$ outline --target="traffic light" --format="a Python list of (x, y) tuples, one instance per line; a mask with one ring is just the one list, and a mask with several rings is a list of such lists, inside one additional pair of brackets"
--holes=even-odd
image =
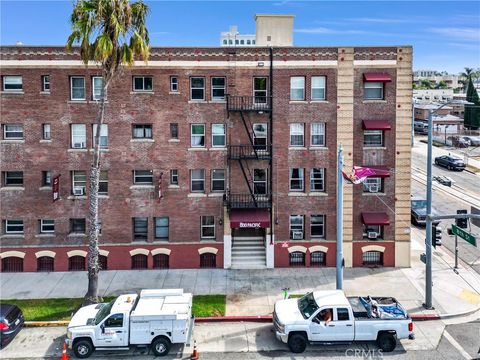
[(442, 230), (439, 225), (440, 224), (432, 224), (432, 239), (431, 239), (433, 248), (434, 247), (435, 249), (437, 245), (440, 246), (442, 245), (441, 238), (442, 240)]
[[(455, 223), (459, 228), (463, 228), (464, 229), (468, 228), (468, 218), (457, 218), (456, 220), (455, 218)], [(466, 210), (457, 210), (457, 214), (466, 214), (469, 212)]]

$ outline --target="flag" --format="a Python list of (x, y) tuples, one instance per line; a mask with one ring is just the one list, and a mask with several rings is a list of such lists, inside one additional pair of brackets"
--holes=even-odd
[(54, 202), (59, 199), (59, 182), (60, 174), (52, 179), (52, 190), (53, 200)]
[(353, 184), (359, 184), (364, 182), (366, 178), (370, 176), (375, 175), (376, 171), (374, 169), (365, 167), (353, 166), (352, 171), (348, 174), (343, 171), (342, 172), (344, 178), (348, 181)]
[(160, 173), (158, 181), (158, 201), (161, 202), (159, 201), (163, 198), (162, 187), (162, 183), (163, 173), (164, 172)]

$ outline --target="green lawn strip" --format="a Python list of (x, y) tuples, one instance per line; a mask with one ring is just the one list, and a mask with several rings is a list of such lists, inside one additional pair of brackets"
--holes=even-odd
[[(77, 310), (81, 305), (83, 300), (82, 298), (76, 298), (72, 299), (54, 299), (8, 300), (1, 300), (0, 303), (4, 303), (15, 304), (23, 311), (26, 321), (43, 321), (70, 320), (71, 314)], [(193, 297), (193, 313), (196, 317), (217, 316), (221, 316), (225, 315), (225, 295), (199, 295)], [(104, 297), (104, 301), (108, 302), (116, 297)]]

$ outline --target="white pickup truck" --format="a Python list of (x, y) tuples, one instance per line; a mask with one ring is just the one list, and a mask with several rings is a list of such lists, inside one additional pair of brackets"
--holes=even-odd
[(350, 343), (354, 341), (375, 341), (382, 351), (389, 352), (394, 350), (398, 339), (414, 338), (412, 320), (401, 305), (392, 297), (347, 297), (340, 289), (330, 291), (314, 291), (300, 298), (294, 298), (276, 301), (274, 309), (273, 320), (277, 338), (288, 345), (291, 351), (295, 353), (300, 353), (304, 351), (308, 343), (328, 344), (333, 343)]
[(75, 314), (68, 325), (66, 342), (77, 358), (87, 358), (96, 350), (128, 350), (130, 346), (143, 345), (150, 345), (154, 355), (159, 356), (167, 355), (172, 343), (189, 343), (192, 334), (194, 322), (192, 315), (192, 293), (183, 293), (183, 289), (143, 290), (139, 294), (130, 294), (122, 295), (109, 303), (94, 304), (80, 308)]

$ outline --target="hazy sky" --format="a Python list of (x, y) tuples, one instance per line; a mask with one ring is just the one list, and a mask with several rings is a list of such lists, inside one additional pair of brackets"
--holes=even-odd
[[(465, 67), (480, 67), (480, 1), (287, 1), (272, 1), (146, 1), (151, 9), (148, 24), (153, 46), (218, 46), (220, 31), (227, 31), (230, 25), (238, 25), (240, 33), (254, 34), (255, 30), (254, 14), (259, 13), (294, 14), (294, 44), (298, 46), (361, 45), (414, 45), (414, 69), (432, 69), (457, 73)], [(40, 1), (0, 0), (1, 22), (0, 44), (9, 45), (21, 41), (27, 45), (64, 45), (70, 30), (68, 20), (74, 1)]]

